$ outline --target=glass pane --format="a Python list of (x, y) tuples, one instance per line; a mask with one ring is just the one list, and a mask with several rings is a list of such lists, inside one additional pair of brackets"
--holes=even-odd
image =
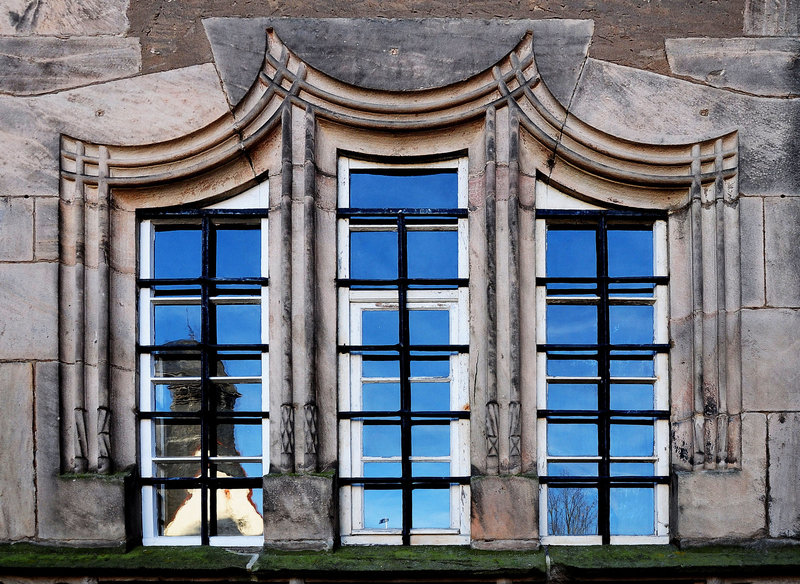
[(395, 360), (370, 360), (365, 356), (362, 361), (362, 378), (399, 378), (399, 361)]
[(654, 463), (612, 463), (610, 465), (610, 476), (655, 476)]
[(200, 377), (201, 373), (201, 365), (199, 353), (195, 352), (190, 352), (186, 354), (153, 353), (152, 357), (153, 369), (152, 373), (154, 377)]
[(215, 308), (216, 314), (216, 343), (221, 344), (261, 344), (261, 304), (216, 304)]
[(584, 410), (597, 409), (598, 405), (597, 390), (597, 384), (580, 384), (554, 383), (550, 382), (547, 388), (547, 409)]
[(187, 228), (154, 226), (153, 258), (153, 278), (198, 278), (202, 275), (201, 242), (201, 231), (199, 227), (191, 227)]
[(654, 272), (653, 236), (652, 229), (640, 230), (616, 229), (607, 230), (608, 256), (608, 269), (610, 277), (639, 276), (652, 276)]
[(260, 383), (215, 383), (213, 386), (217, 396), (216, 408), (220, 411), (262, 411), (262, 387)]
[(626, 410), (649, 410), (654, 408), (654, 392), (652, 384), (620, 384), (612, 383), (610, 386), (610, 405), (611, 409)]
[(412, 492), (412, 528), (443, 528), (445, 529), (450, 527), (450, 493), (449, 489), (414, 489)]
[(354, 279), (396, 279), (398, 275), (398, 255), (397, 242), (398, 236), (396, 231), (357, 231), (350, 234), (350, 277)]
[(234, 227), (221, 226), (216, 228), (216, 277), (226, 278), (259, 277), (261, 270), (261, 232), (257, 226), (249, 227), (244, 226)]
[(199, 341), (201, 337), (201, 308), (199, 304), (173, 305), (165, 305), (155, 304), (153, 308), (153, 344), (178, 344), (182, 341)]
[[(612, 354), (610, 362), (610, 375), (613, 377), (654, 377), (654, 366), (653, 353), (647, 355), (631, 355), (626, 359), (623, 355), (617, 356)], [(639, 357), (644, 357), (644, 359), (638, 358)]]
[(253, 424), (236, 424), (230, 423), (218, 424), (215, 438), (216, 450), (216, 456), (261, 456), (262, 450), (262, 426), (260, 422)]
[(413, 345), (445, 345), (449, 344), (449, 311), (443, 310), (409, 310), (409, 329), (410, 343)]
[(412, 462), (411, 468), (412, 476), (417, 477), (447, 477), (451, 475), (450, 467), (450, 463), (446, 462)]
[(385, 457), (400, 456), (401, 452), (400, 425), (387, 425), (371, 424), (364, 421), (362, 434), (363, 448), (363, 456), (376, 457)]
[(570, 358), (570, 356), (556, 353), (549, 353), (547, 361), (547, 375), (557, 377), (596, 377), (598, 374), (598, 363), (596, 359), (590, 359)]
[(156, 488), (158, 503), (159, 535), (170, 536), (200, 536), (201, 522), (201, 496), (200, 489), (173, 489), (160, 486)]
[(458, 184), (457, 173), (454, 169), (435, 172), (418, 171), (418, 174), (385, 174), (377, 172), (352, 171), (350, 177), (350, 206), (366, 208), (458, 208)]
[(549, 486), (547, 490), (548, 496), (548, 526), (550, 535), (597, 535), (597, 528), (598, 492), (596, 488), (570, 487), (559, 487)]
[(548, 475), (557, 477), (588, 476), (598, 476), (598, 463), (588, 462), (548, 462)]
[(654, 307), (650, 305), (611, 305), (609, 310), (610, 342), (616, 344), (646, 344), (653, 343), (654, 335)]
[(400, 409), (400, 385), (397, 383), (364, 383), (362, 386), (362, 409), (365, 411), (396, 411)]
[(411, 429), (411, 438), (412, 442), (411, 451), (412, 456), (450, 456), (450, 427), (448, 423), (447, 425), (414, 425)]
[(593, 423), (547, 423), (547, 449), (549, 456), (595, 456), (598, 452), (598, 425)]
[(398, 478), (402, 476), (402, 467), (401, 463), (395, 462), (365, 462), (363, 465), (363, 477), (386, 478)]
[(377, 489), (372, 489), (365, 487), (363, 492), (364, 504), (364, 527), (368, 529), (400, 529), (402, 526), (402, 491), (393, 489), (389, 490)]
[(654, 533), (654, 488), (610, 488), (610, 531), (612, 535), (650, 535)]
[(188, 419), (154, 418), (153, 422), (155, 437), (155, 457), (176, 457), (199, 456), (201, 446), (201, 434), (199, 421)]
[(435, 377), (448, 378), (450, 375), (450, 361), (448, 357), (441, 360), (430, 360), (428, 361), (412, 360), (410, 364), (410, 373), (412, 378), (431, 378)]
[(450, 383), (444, 383), (411, 383), (411, 409), (414, 411), (450, 411)]
[(624, 424), (616, 424), (612, 423), (610, 427), (610, 452), (611, 456), (652, 456), (654, 448), (654, 428), (652, 423), (644, 425)]
[(387, 310), (383, 311), (375, 310), (366, 310), (362, 312), (362, 345), (392, 345), (399, 343), (399, 319), (397, 310)]
[(191, 411), (198, 411), (201, 406), (201, 391), (199, 382), (185, 381), (177, 381), (169, 384), (161, 383), (154, 383), (154, 411), (178, 411), (182, 412)]
[(213, 375), (219, 377), (259, 377), (262, 373), (261, 352), (253, 352), (248, 354), (234, 354), (217, 353), (217, 360), (213, 369)]
[(651, 283), (613, 283), (609, 284), (609, 294), (611, 298), (624, 297), (651, 298), (654, 296), (655, 288), (655, 284)]
[(194, 478), (200, 476), (200, 462), (161, 463), (155, 463), (155, 476), (161, 478)]
[(548, 228), (546, 246), (546, 277), (596, 277), (597, 273), (596, 244), (596, 232), (592, 230), (577, 230)]
[(216, 490), (216, 535), (223, 536), (258, 536), (263, 534), (263, 489), (239, 489), (221, 488)]
[(218, 461), (212, 464), (212, 470), (211, 475), (220, 478), (235, 477), (233, 478), (244, 477), (250, 478), (263, 476), (262, 467), (261, 463), (243, 463), (236, 461)]
[(408, 278), (458, 278), (458, 235), (456, 231), (407, 231), (407, 248)]
[(598, 343), (597, 328), (597, 307), (593, 305), (548, 305), (546, 311), (546, 342), (556, 344), (594, 344)]

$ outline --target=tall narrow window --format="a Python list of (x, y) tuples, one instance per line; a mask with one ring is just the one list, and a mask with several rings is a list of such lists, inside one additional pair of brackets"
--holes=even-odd
[(266, 184), (221, 204), (207, 208), (140, 213), (139, 336), (140, 366), (140, 448), (144, 544), (263, 545), (262, 475), (268, 470), (268, 321)]
[(339, 280), (340, 396), (339, 403), (342, 542), (398, 544), (468, 543), (469, 481), (468, 330), (466, 160), (457, 160), (418, 167), (370, 164), (341, 158), (339, 168)]
[(537, 210), (538, 273), (537, 290), (541, 326), (538, 335), (539, 459), (542, 531), (545, 543), (665, 543), (668, 533), (668, 371), (666, 225), (664, 212), (601, 209), (573, 201), (570, 209), (546, 208)]

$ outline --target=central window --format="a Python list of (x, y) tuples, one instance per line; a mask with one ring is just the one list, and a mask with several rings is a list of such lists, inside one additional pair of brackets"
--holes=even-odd
[(342, 158), (339, 164), (339, 402), (342, 543), (387, 544), (426, 544), (469, 543), (469, 502), (468, 295), (466, 159), (417, 166), (377, 164)]

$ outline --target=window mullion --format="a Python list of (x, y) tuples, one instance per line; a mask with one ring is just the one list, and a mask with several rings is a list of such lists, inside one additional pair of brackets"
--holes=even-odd
[(401, 445), (402, 507), (403, 511), (402, 530), (403, 545), (409, 545), (412, 514), (412, 499), (411, 486), (409, 480), (411, 476), (411, 421), (410, 417), (411, 405), (409, 345), (410, 341), (408, 303), (408, 282), (407, 239), (405, 217), (403, 213), (399, 213), (397, 219), (398, 255), (398, 300), (399, 336), (400, 352), (399, 356), (400, 366), (401, 414)]
[[(599, 388), (599, 414), (598, 435), (601, 459), (599, 465), (599, 476), (610, 477), (610, 418), (608, 414), (610, 407), (610, 385), (609, 376), (610, 352), (608, 270), (607, 228), (605, 214), (600, 214), (596, 234), (597, 251), (598, 301), (598, 352), (600, 380)], [(610, 543), (610, 490), (608, 481), (602, 481), (598, 486), (598, 530), (604, 544)]]
[[(211, 367), (208, 346), (211, 340), (211, 324), (210, 320), (211, 312), (208, 279), (212, 272), (210, 264), (210, 222), (208, 217), (204, 216), (201, 223), (201, 248), (203, 285), (201, 284), (201, 400), (200, 408), (201, 424), (201, 450), (200, 457), (201, 463), (200, 474), (202, 483), (201, 488), (201, 541), (202, 545), (208, 545), (210, 536), (209, 527), (209, 519), (213, 516), (209, 508), (211, 501), (214, 497), (209, 497), (208, 479), (209, 475), (209, 445), (214, 442), (210, 434), (210, 386)], [(211, 522), (216, 528), (216, 521)]]

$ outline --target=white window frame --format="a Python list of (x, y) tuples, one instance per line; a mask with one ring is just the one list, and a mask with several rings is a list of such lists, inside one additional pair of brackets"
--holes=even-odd
[[(158, 534), (157, 487), (144, 485), (142, 489), (142, 545), (196, 546), (202, 544), (202, 536), (167, 536)], [(153, 344), (152, 318), (154, 305), (200, 303), (199, 297), (152, 297), (150, 288), (142, 287), (139, 291), (138, 339), (141, 346)], [(160, 462), (200, 461), (193, 457), (155, 457), (155, 424), (149, 419), (140, 419), (139, 424), (139, 466), (141, 478), (155, 477), (155, 464)], [(153, 229), (156, 224), (175, 225), (183, 222), (194, 223), (197, 219), (184, 220), (166, 217), (162, 219), (143, 219), (139, 224), (139, 277), (143, 279), (153, 278)], [(263, 210), (268, 208), (268, 182), (263, 182), (232, 198), (204, 207), (204, 209), (244, 209)], [(139, 357), (139, 412), (154, 412), (153, 383), (175, 379), (153, 376), (153, 360), (150, 352), (142, 352)], [(248, 298), (219, 296), (210, 297), (210, 302), (217, 304), (252, 304), (261, 306), (261, 344), (269, 345), (269, 287), (263, 285), (259, 294)], [(269, 412), (269, 352), (263, 352), (261, 360), (261, 375), (250, 377), (209, 377), (210, 381), (221, 381), (237, 383), (257, 382), (261, 384), (261, 407), (264, 412)], [(261, 457), (216, 457), (212, 460), (223, 462), (231, 460), (242, 463), (261, 463), (263, 474), (269, 471), (269, 418), (261, 418)], [(255, 536), (209, 536), (209, 546), (261, 547), (264, 541), (264, 534)], [(268, 278), (268, 218), (261, 217), (260, 224), (261, 277)], [(185, 377), (189, 381), (201, 381), (200, 377)]]
[[(340, 345), (361, 345), (361, 316), (365, 310), (398, 310), (398, 294), (396, 290), (366, 290), (341, 287), (338, 292), (338, 330)], [(340, 531), (342, 544), (402, 545), (402, 529), (367, 529), (363, 527), (363, 486), (345, 485), (340, 487)], [(445, 310), (449, 311), (450, 345), (469, 345), (468, 304), (468, 287), (453, 289), (416, 289), (408, 291), (407, 304), (409, 310)], [(350, 172), (356, 169), (377, 170), (407, 170), (456, 169), (458, 179), (458, 208), (467, 209), (467, 158), (421, 164), (385, 164), (340, 157), (338, 164), (338, 208), (349, 208)], [(461, 545), (469, 543), (470, 515), (469, 485), (450, 485), (450, 527), (445, 529), (410, 529), (410, 545)], [(363, 462), (370, 462), (362, 454), (361, 433), (362, 421), (344, 419), (339, 421), (339, 470), (342, 477), (362, 477)], [(468, 418), (450, 421), (450, 455), (447, 459), (412, 457), (413, 462), (451, 462), (450, 476), (470, 476), (470, 428)], [(339, 357), (339, 411), (357, 411), (361, 405), (361, 356), (342, 353)], [(451, 382), (450, 401), (451, 412), (469, 409), (468, 354), (462, 353), (450, 357)], [(349, 279), (349, 235), (351, 231), (349, 219), (338, 219), (338, 278)], [(458, 278), (469, 278), (467, 219), (462, 217), (458, 222)], [(426, 378), (412, 378), (423, 382)], [(392, 458), (380, 458), (382, 462)]]
[[(610, 545), (669, 544), (669, 484), (654, 484), (654, 535), (610, 535)], [(541, 543), (547, 545), (602, 545), (602, 535), (548, 535), (548, 484), (539, 484), (539, 516)], [(669, 420), (661, 419), (654, 422), (654, 453), (652, 457), (614, 457), (614, 461), (654, 462), (656, 476), (669, 476)], [(605, 207), (597, 206), (565, 194), (539, 180), (536, 185), (537, 209), (566, 210), (604, 210)], [(642, 378), (641, 381), (654, 384), (655, 410), (669, 410), (669, 353), (656, 353), (654, 378)], [(654, 307), (654, 344), (669, 344), (668, 319), (668, 285), (657, 285), (651, 303)], [(537, 468), (539, 476), (547, 476), (548, 462), (596, 462), (600, 457), (567, 457), (547, 456), (547, 419), (537, 418)], [(653, 224), (654, 276), (668, 276), (668, 245), (666, 220), (654, 220)], [(536, 277), (545, 277), (547, 219), (537, 218), (535, 227), (536, 255)], [(546, 344), (546, 309), (548, 301), (544, 286), (536, 286), (537, 321), (536, 344)], [(537, 352), (537, 401), (539, 409), (547, 409), (547, 355), (543, 352)], [(625, 304), (625, 298), (615, 298), (615, 304)], [(630, 299), (634, 304), (642, 304), (642, 298)], [(587, 381), (596, 378), (580, 378)], [(624, 378), (630, 382), (635, 378)]]

